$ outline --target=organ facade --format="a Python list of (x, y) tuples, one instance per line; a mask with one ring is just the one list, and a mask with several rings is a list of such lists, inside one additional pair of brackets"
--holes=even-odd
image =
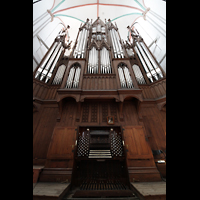
[[(89, 19), (79, 28), (75, 44), (71, 48), (71, 43), (65, 44), (65, 30), (61, 30), (46, 54), (33, 73), (33, 164), (44, 166), (37, 178), (38, 182), (56, 182), (67, 181), (83, 190), (93, 183), (97, 189), (101, 186), (106, 189), (108, 181), (114, 187), (123, 190), (130, 187), (130, 182), (137, 181), (160, 181), (165, 175), (165, 164), (161, 164), (160, 160), (165, 163), (166, 154), (166, 75), (138, 32), (127, 27), (131, 32), (132, 40), (124, 42), (121, 38), (116, 23), (115, 25), (109, 20), (104, 22), (99, 18), (92, 23)], [(69, 56), (64, 55), (66, 49), (72, 48)]]

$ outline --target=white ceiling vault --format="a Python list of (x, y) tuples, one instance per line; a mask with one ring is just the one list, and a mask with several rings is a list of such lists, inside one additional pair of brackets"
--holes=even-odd
[(75, 42), (80, 25), (84, 23), (87, 18), (93, 22), (99, 17), (103, 21), (110, 19), (114, 24), (116, 22), (120, 35), (123, 40), (127, 40), (130, 36), (127, 27), (128, 26), (138, 31), (162, 67), (166, 72), (166, 2), (162, 0), (89, 0), (33, 0), (33, 70), (35, 69), (48, 49), (51, 45), (58, 32), (64, 27), (71, 26), (68, 30), (68, 36), (66, 37), (66, 41), (72, 41), (72, 47)]

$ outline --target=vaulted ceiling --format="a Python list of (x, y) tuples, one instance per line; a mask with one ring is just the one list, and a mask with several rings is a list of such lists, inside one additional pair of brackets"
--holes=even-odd
[[(166, 23), (165, 19), (166, 9), (166, 2), (162, 0), (92, 0), (33, 0), (33, 22), (38, 22), (33, 24), (33, 52), (35, 60), (39, 62), (47, 49), (53, 41), (53, 37), (55, 37), (61, 27), (71, 26), (68, 30), (68, 36), (67, 40), (74, 42), (78, 32), (78, 27), (85, 22), (88, 17), (93, 23), (99, 16), (102, 21), (110, 19), (114, 23), (116, 22), (120, 34), (122, 39), (126, 41), (129, 36), (127, 26), (137, 29), (148, 45), (152, 45), (150, 47), (158, 62), (162, 60), (161, 65), (165, 71), (166, 65), (165, 57), (166, 53), (166, 38), (165, 27)], [(51, 17), (51, 21), (38, 32), (37, 32), (39, 25), (39, 19), (43, 19), (43, 24), (46, 23), (44, 18), (39, 17), (46, 13), (46, 22), (48, 17)], [(153, 12), (151, 20), (146, 20), (146, 14), (149, 10)]]

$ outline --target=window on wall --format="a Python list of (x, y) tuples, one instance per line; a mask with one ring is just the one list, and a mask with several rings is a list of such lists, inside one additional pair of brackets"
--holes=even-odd
[(146, 84), (146, 82), (140, 69), (138, 65), (134, 64), (132, 67), (137, 81), (139, 84)]
[(123, 63), (120, 63), (118, 66), (118, 70), (120, 82), (122, 88), (132, 88), (134, 87), (133, 84), (130, 74), (128, 67)]
[(66, 88), (78, 88), (79, 84), (80, 76), (81, 68), (80, 64), (76, 63), (70, 68), (69, 74), (67, 79)]

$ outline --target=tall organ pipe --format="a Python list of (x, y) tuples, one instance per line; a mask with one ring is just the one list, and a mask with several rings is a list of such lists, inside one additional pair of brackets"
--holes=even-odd
[(84, 38), (82, 49), (82, 59), (84, 57), (85, 47), (87, 35), (87, 29), (85, 29), (85, 33)]
[(79, 48), (78, 53), (78, 55), (81, 55), (82, 47), (85, 33), (85, 28), (81, 31), (83, 31), (81, 39)]
[(118, 58), (121, 58), (120, 52), (121, 54), (120, 49), (116, 36), (115, 32), (116, 33), (117, 32), (113, 29), (112, 28), (113, 34), (113, 35), (115, 42), (118, 56)]
[(50, 66), (52, 63), (52, 62), (54, 59), (62, 44), (60, 41), (59, 43), (52, 55), (45, 68), (47, 70), (48, 70)]
[(117, 58), (117, 54), (115, 45), (112, 33), (112, 30), (110, 30), (110, 34), (113, 46), (114, 56), (116, 58)]
[(76, 55), (77, 55), (80, 43), (80, 39), (82, 34), (82, 29), (79, 33), (79, 35), (77, 41), (76, 48), (74, 52), (74, 57), (76, 57)]
[(122, 49), (121, 45), (119, 41), (120, 41), (119, 35), (118, 35), (117, 31), (115, 31), (116, 33), (117, 40), (119, 45), (122, 58), (124, 58), (123, 50)]
[(113, 28), (112, 30), (113, 38), (116, 48), (117, 57), (119, 58), (122, 57), (118, 54), (120, 54), (118, 45), (115, 37), (114, 30)]
[(153, 68), (150, 62), (149, 61), (149, 60), (144, 51), (141, 47), (139, 43), (137, 41), (136, 44), (142, 54), (143, 57), (147, 65), (150, 70), (150, 71), (154, 69)]
[(51, 78), (52, 74), (53, 71), (58, 60), (63, 49), (62, 45), (55, 59), (49, 72), (46, 78), (45, 82), (46, 82)]
[(139, 57), (146, 72), (147, 74), (149, 71), (143, 59), (143, 58), (140, 53), (137, 47), (134, 48)]
[(35, 78), (39, 77), (37, 76), (39, 75), (46, 64), (51, 55), (55, 49), (56, 45), (57, 47), (58, 42), (55, 42), (53, 46), (51, 48), (47, 55), (40, 66), (37, 72), (36, 73)]
[(142, 41), (141, 43), (140, 43), (144, 50), (147, 54), (149, 58), (155, 69), (158, 67), (158, 66), (155, 61), (151, 54), (143, 43)]

